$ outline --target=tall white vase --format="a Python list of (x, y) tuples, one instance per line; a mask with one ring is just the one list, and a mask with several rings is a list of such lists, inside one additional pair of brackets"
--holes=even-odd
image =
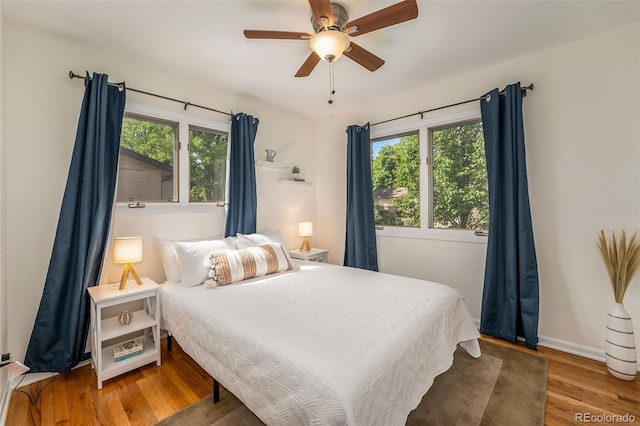
[(612, 375), (618, 378), (629, 381), (633, 380), (637, 373), (637, 356), (634, 337), (632, 320), (622, 303), (616, 303), (609, 311), (607, 319), (606, 342), (606, 362), (608, 370)]

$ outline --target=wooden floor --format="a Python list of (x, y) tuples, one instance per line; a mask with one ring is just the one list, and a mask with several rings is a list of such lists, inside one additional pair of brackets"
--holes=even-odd
[[(33, 406), (28, 395), (13, 391), (6, 425), (151, 425), (211, 393), (213, 379), (175, 344), (172, 352), (166, 351), (166, 340), (162, 340), (162, 367), (152, 364), (105, 382), (101, 391), (97, 390), (95, 374), (89, 365), (80, 367), (65, 375), (57, 375), (53, 381), (45, 380), (20, 388), (34, 399), (40, 391), (38, 399)], [(549, 362), (545, 425), (569, 425), (585, 423), (606, 424), (624, 424), (614, 422), (594, 422), (598, 416), (628, 415), (635, 417), (635, 424), (640, 424), (640, 377), (629, 383), (610, 376), (603, 363), (540, 347), (538, 352), (531, 351), (522, 345), (515, 345), (495, 339), (483, 337), (484, 339), (545, 357)], [(580, 421), (580, 414), (584, 420), (590, 415), (591, 422)], [(506, 419), (504, 424), (514, 424)]]

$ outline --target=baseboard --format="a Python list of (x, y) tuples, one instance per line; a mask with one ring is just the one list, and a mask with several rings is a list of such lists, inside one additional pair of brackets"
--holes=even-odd
[[(43, 373), (27, 373), (26, 376), (19, 385), (19, 388), (38, 382), (42, 380), (49, 379), (53, 376), (57, 375), (60, 373), (45, 372)], [(91, 359), (83, 361), (76, 365), (73, 369), (75, 369), (91, 363)], [(19, 379), (15, 381), (19, 383)]]
[(21, 382), (20, 379), (17, 380), (19, 383), (18, 389), (23, 387), (52, 377), (52, 374), (56, 375), (59, 373), (26, 373), (25, 377)]
[(606, 361), (604, 350), (577, 344), (554, 338), (543, 336), (539, 336), (539, 340), (538, 344), (541, 346), (557, 350), (575, 355), (594, 360), (604, 362)]
[[(606, 362), (605, 351), (601, 349), (591, 347), (577, 344), (554, 338), (543, 336), (538, 336), (538, 345), (544, 347), (560, 351), (585, 358), (595, 360), (604, 363)], [(474, 322), (479, 330), (480, 326), (480, 321), (475, 319)], [(640, 362), (637, 365), (637, 369), (640, 373)], [(523, 338), (519, 338), (519, 340), (524, 340)]]
[[(557, 350), (571, 354), (598, 361), (606, 364), (606, 358), (604, 350), (577, 344), (549, 337), (539, 336), (539, 341), (538, 345), (548, 348)], [(637, 363), (637, 371), (640, 372), (640, 363)]]

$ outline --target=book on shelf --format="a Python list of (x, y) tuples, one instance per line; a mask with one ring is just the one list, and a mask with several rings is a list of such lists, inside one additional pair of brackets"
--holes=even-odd
[(132, 340), (120, 343), (114, 346), (114, 358), (115, 362), (121, 361), (132, 357), (141, 354), (143, 351), (143, 347), (141, 339)]
[(140, 351), (131, 353), (118, 357), (114, 358), (114, 360), (116, 363), (130, 358), (134, 357), (143, 353), (143, 351)]

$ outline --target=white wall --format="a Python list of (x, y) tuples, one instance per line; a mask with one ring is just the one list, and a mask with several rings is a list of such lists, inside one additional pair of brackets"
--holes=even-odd
[[(5, 183), (6, 179), (5, 166), (5, 119), (4, 112), (5, 108), (4, 97), (0, 98), (0, 352), (5, 354), (7, 346), (7, 318), (6, 283), (6, 263), (5, 220)], [(5, 88), (4, 77), (4, 67), (3, 42), (4, 23), (2, 14), (2, 10), (0, 7), (0, 93), (4, 93)]]
[[(4, 131), (5, 127), (4, 116), (4, 97), (0, 101), (0, 353), (5, 353), (8, 346), (7, 339), (7, 297), (6, 265), (5, 222), (5, 142)], [(11, 391), (6, 368), (3, 368), (0, 372), (0, 425), (5, 423)], [(4, 70), (3, 37), (4, 25), (2, 13), (2, 9), (0, 6), (0, 93), (4, 93)]]
[[(126, 81), (129, 86), (225, 111), (245, 112), (261, 119), (255, 146), (257, 159), (264, 159), (264, 148), (270, 148), (278, 150), (277, 159), (289, 164), (298, 164), (311, 181), (315, 176), (315, 123), (309, 119), (197, 81), (164, 72), (107, 49), (97, 48), (11, 21), (5, 21), (3, 30), (5, 74), (6, 83), (2, 98), (5, 102), (6, 178), (6, 239), (8, 316), (8, 348), (18, 360), (23, 359), (36, 315), (46, 275), (72, 150), (83, 91), (83, 82), (66, 77), (70, 69), (79, 74), (86, 70), (107, 73), (112, 81)], [(117, 209), (112, 233), (117, 236), (140, 235), (145, 238), (144, 261), (135, 268), (142, 274), (160, 280), (164, 279), (155, 245), (155, 236), (181, 238), (223, 234), (224, 220), (215, 207), (191, 209), (179, 208), (171, 209), (169, 214), (152, 208), (130, 212), (126, 207)], [(258, 169), (259, 229), (282, 227), (286, 243), (294, 247), (299, 243), (294, 227), (299, 220), (315, 220), (315, 193), (312, 189), (305, 192), (276, 183), (276, 179), (289, 177), (286, 170), (282, 176)], [(128, 92), (127, 101), (141, 105), (184, 113), (182, 105)], [(189, 114), (216, 121), (225, 121), (227, 117), (189, 107)], [(121, 271), (107, 260), (105, 266), (108, 281), (117, 280)]]
[[(535, 84), (535, 90), (524, 99), (524, 112), (530, 197), (540, 276), (540, 343), (595, 357), (603, 356), (606, 312), (614, 302), (605, 271), (595, 245), (598, 231), (624, 228), (630, 231), (640, 229), (640, 83), (640, 22), (619, 29), (406, 93), (361, 108), (347, 116), (319, 121), (316, 132), (318, 163), (317, 206), (319, 244), (331, 249), (331, 262), (341, 262), (344, 248), (346, 138), (345, 129), (349, 124), (379, 121), (479, 96), (494, 88), (518, 81)], [(382, 271), (442, 282), (459, 289), (464, 295), (474, 317), (479, 319), (486, 245), (482, 244), (378, 237), (379, 264)], [(625, 305), (633, 317), (636, 333), (640, 333), (640, 275), (633, 280), (625, 299)]]

